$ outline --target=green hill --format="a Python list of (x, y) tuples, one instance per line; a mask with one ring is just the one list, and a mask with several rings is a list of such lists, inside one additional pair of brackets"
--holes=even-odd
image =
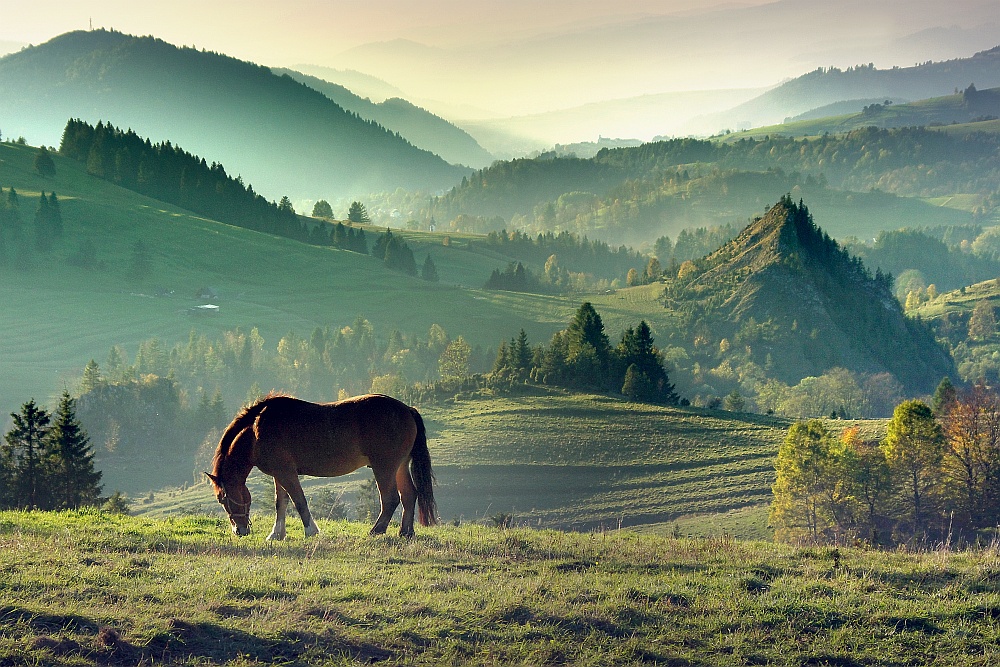
[(396, 134), (343, 109), (322, 94), (287, 77), (275, 76), (269, 69), (210, 52), (175, 47), (157, 39), (101, 30), (68, 33), (0, 59), (0, 86), (6, 91), (0, 102), (0, 129), (9, 137), (25, 136), (34, 144), (56, 145), (68, 118), (79, 118), (95, 125), (101, 119), (158, 141), (171, 140), (198, 154), (209, 155), (272, 200), (286, 194), (296, 200), (343, 197), (399, 187), (437, 189), (456, 183), (466, 171), (414, 146)]
[(817, 226), (807, 208), (785, 197), (765, 215), (751, 223), (734, 240), (680, 272), (678, 278), (667, 283), (664, 299), (668, 307), (684, 314), (689, 336), (705, 335), (737, 343), (737, 349), (745, 345), (750, 359), (783, 381), (793, 382), (837, 366), (868, 373), (889, 372), (914, 392), (931, 392), (942, 376), (954, 374), (952, 361), (924, 326), (907, 319), (891, 291), (891, 278), (878, 273), (874, 276)]
[[(683, 229), (732, 223), (741, 226), (788, 191), (808, 200), (827, 230), (839, 238), (853, 236), (869, 240), (883, 230), (910, 227), (967, 224), (974, 221), (970, 211), (937, 206), (920, 198), (966, 194), (985, 198), (995, 191), (1000, 156), (995, 136), (952, 135), (919, 128), (880, 129), (867, 127), (843, 134), (796, 138), (771, 133), (758, 137), (722, 137), (717, 140), (676, 139), (601, 151), (591, 159), (562, 157), (498, 162), (468, 177), (443, 196), (430, 200), (426, 214), (455, 229), (484, 232), (503, 226), (537, 232), (566, 230), (612, 242), (638, 246), (664, 235), (676, 237)], [(979, 216), (992, 215), (994, 209), (980, 205)]]
[(724, 128), (741, 129), (771, 125), (820, 107), (848, 100), (875, 100), (880, 102), (886, 99), (920, 100), (948, 95), (958, 90), (965, 90), (971, 83), (983, 89), (1000, 86), (1000, 46), (968, 57), (938, 62), (928, 62), (908, 67), (876, 68), (871, 64), (841, 69), (835, 67), (818, 69), (786, 82), (730, 110), (696, 119), (699, 127), (709, 127), (716, 132)]
[(942, 665), (969, 667), (989, 661), (997, 636), (996, 550), (910, 552), (798, 547), (731, 540), (652, 538), (615, 530), (583, 534), (463, 525), (418, 531), (415, 540), (366, 536), (364, 525), (321, 521), (322, 535), (305, 542), (292, 527), (287, 543), (263, 543), (261, 535), (236, 541), (220, 518), (193, 517), (158, 520), (93, 513), (4, 513), (0, 513), (0, 597), (4, 631), (0, 636), (0, 663), (53, 665), (188, 664), (409, 665), (559, 664), (564, 665)]
[[(83, 164), (54, 155), (58, 174), (45, 179), (32, 171), (36, 148), (0, 143), (0, 185), (7, 194), (13, 185), (20, 197), (22, 223), (30, 229), (40, 191), (58, 193), (65, 225), (62, 239), (50, 253), (33, 255), (24, 267), (3, 267), (0, 288), (8, 314), (0, 323), (4, 360), (0, 368), (0, 414), (7, 414), (33, 395), (40, 400), (59, 392), (65, 382), (74, 386), (80, 371), (91, 357), (102, 363), (112, 345), (120, 345), (133, 355), (139, 342), (155, 337), (167, 345), (187, 340), (191, 331), (217, 338), (236, 328), (258, 328), (269, 347), (290, 331), (306, 337), (316, 326), (346, 326), (363, 314), (385, 337), (393, 329), (425, 335), (432, 323), (487, 348), (525, 328), (534, 339), (546, 339), (566, 322), (579, 304), (576, 299), (537, 295), (495, 294), (459, 286), (480, 286), (502, 259), (487, 250), (469, 247), (465, 236), (436, 234), (401, 231), (421, 262), (427, 254), (433, 257), (442, 281), (433, 284), (385, 269), (371, 256), (309, 245), (207, 220), (88, 175)], [(150, 249), (152, 268), (147, 279), (137, 282), (128, 276), (134, 245), (140, 240)], [(210, 318), (191, 318), (187, 309), (206, 303), (196, 295), (206, 286), (218, 293), (219, 314)], [(94, 270), (70, 265), (69, 260), (90, 241), (97, 256)], [(380, 230), (368, 226), (368, 237), (372, 243)]]
[(494, 160), (493, 156), (477, 143), (471, 135), (448, 121), (399, 97), (393, 97), (377, 103), (357, 95), (344, 86), (294, 70), (275, 68), (274, 73), (281, 75), (286, 75), (320, 92), (346, 110), (400, 134), (416, 146), (436, 154), (451, 163), (480, 168), (488, 165)]
[(726, 138), (732, 140), (744, 137), (761, 137), (773, 134), (792, 136), (816, 137), (828, 133), (842, 133), (867, 127), (893, 128), (904, 127), (940, 127), (956, 125), (975, 125), (985, 132), (1000, 114), (1000, 88), (977, 90), (973, 86), (960, 93), (908, 103), (896, 104), (875, 101), (852, 113), (786, 120), (783, 124), (767, 126), (741, 132)]

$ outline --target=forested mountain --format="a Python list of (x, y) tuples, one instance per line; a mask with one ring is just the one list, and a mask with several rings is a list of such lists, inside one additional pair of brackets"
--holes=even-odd
[(683, 228), (744, 221), (788, 191), (809, 199), (831, 234), (872, 239), (881, 230), (909, 226), (939, 226), (973, 222), (973, 216), (956, 210), (946, 210), (904, 197), (931, 197), (973, 192), (983, 200), (975, 215), (988, 216), (993, 210), (1000, 174), (1000, 137), (993, 135), (954, 136), (930, 129), (902, 128), (889, 130), (863, 128), (844, 134), (805, 139), (776, 136), (725, 141), (676, 139), (601, 151), (591, 159), (563, 157), (499, 162), (467, 178), (445, 195), (431, 201), (429, 213), (439, 221), (450, 221), (461, 215), (474, 217), (459, 220), (465, 230), (488, 231), (498, 217), (505, 226), (540, 231), (568, 230), (613, 242), (637, 244), (665, 234), (675, 235)]
[(955, 373), (953, 363), (945, 351), (939, 347), (929, 329), (917, 321), (907, 319), (891, 290), (892, 278), (878, 271), (874, 275), (817, 226), (807, 208), (785, 197), (764, 216), (753, 221), (736, 238), (707, 257), (683, 264), (676, 279), (668, 280), (663, 297), (666, 307), (680, 314), (682, 321), (678, 329), (691, 350), (702, 350), (708, 364), (726, 363), (730, 369), (764, 368), (764, 374), (792, 384), (807, 376), (816, 376), (839, 366), (858, 373), (890, 373), (911, 391), (931, 392), (943, 376)]
[(728, 111), (695, 119), (689, 125), (689, 132), (717, 132), (727, 128), (734, 130), (774, 124), (819, 107), (847, 100), (886, 99), (920, 100), (948, 95), (965, 89), (972, 83), (979, 88), (1000, 87), (1000, 46), (968, 57), (940, 62), (928, 62), (910, 67), (876, 68), (870, 64), (847, 68), (820, 68), (796, 78)]
[(287, 77), (275, 76), (270, 69), (214, 53), (176, 47), (152, 37), (136, 37), (111, 31), (70, 32), (37, 47), (28, 48), (0, 59), (0, 128), (6, 136), (23, 135), (32, 142), (56, 145), (68, 118), (77, 118), (95, 124), (102, 119), (158, 141), (172, 140), (199, 155), (210, 155), (270, 199), (286, 195), (294, 199), (344, 196), (399, 187), (437, 189), (455, 183), (465, 171), (428, 152), (414, 147), (400, 136), (343, 109), (322, 94)]
[(493, 156), (483, 148), (468, 133), (444, 119), (399, 97), (393, 97), (377, 103), (357, 95), (342, 85), (289, 69), (275, 68), (273, 72), (280, 75), (286, 75), (321, 93), (348, 111), (398, 133), (419, 148), (433, 152), (449, 162), (477, 168), (488, 166), (493, 160)]

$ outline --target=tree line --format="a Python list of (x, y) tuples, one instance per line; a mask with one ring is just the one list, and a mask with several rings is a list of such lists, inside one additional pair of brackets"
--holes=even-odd
[(305, 241), (309, 239), (307, 229), (299, 220), (288, 198), (283, 196), (279, 203), (269, 202), (238, 177), (230, 177), (221, 163), (211, 164), (167, 141), (155, 144), (140, 137), (132, 130), (122, 131), (109, 123), (99, 122), (95, 127), (79, 119), (70, 119), (64, 130), (59, 150), (60, 154), (86, 164), (88, 173), (126, 188), (228, 224)]
[(882, 439), (867, 438), (858, 428), (850, 428), (837, 435), (820, 419), (793, 424), (779, 450), (769, 518), (779, 539), (803, 539), (814, 542), (847, 543), (862, 541), (875, 545), (953, 543), (974, 543), (996, 529), (996, 518), (1000, 512), (1000, 394), (983, 382), (959, 391), (945, 378), (935, 394), (932, 406), (918, 400), (903, 401), (896, 407)]
[(43, 190), (39, 195), (31, 224), (26, 224), (22, 216), (22, 197), (13, 186), (6, 190), (0, 186), (0, 266), (13, 266), (20, 269), (31, 268), (31, 257), (36, 253), (46, 255), (63, 236), (63, 221), (59, 199), (54, 191), (47, 194)]
[(10, 414), (14, 425), (5, 435), (0, 450), (0, 509), (58, 510), (98, 504), (101, 500), (101, 472), (94, 469), (94, 455), (89, 438), (76, 416), (76, 401), (64, 390), (54, 414), (31, 399), (23, 405), (20, 412)]
[(666, 372), (663, 355), (656, 346), (649, 325), (643, 320), (636, 327), (627, 329), (616, 346), (612, 347), (601, 317), (588, 301), (580, 306), (566, 329), (555, 333), (548, 345), (529, 346), (524, 330), (509, 342), (501, 342), (490, 377), (494, 386), (503, 381), (515, 384), (527, 381), (577, 390), (615, 392), (634, 400), (677, 405), (680, 399)]

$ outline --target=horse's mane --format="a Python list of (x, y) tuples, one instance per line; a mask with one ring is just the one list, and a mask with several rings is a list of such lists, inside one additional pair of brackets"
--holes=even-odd
[(269, 401), (276, 398), (291, 398), (288, 394), (273, 391), (254, 402), (244, 405), (224, 431), (213, 458), (212, 469), (212, 475), (220, 477), (230, 452), (233, 440), (243, 429), (249, 426)]

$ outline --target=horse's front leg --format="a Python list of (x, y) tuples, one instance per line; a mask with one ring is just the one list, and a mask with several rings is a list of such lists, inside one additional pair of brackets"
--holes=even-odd
[(289, 500), (289, 494), (275, 477), (275, 502), (276, 516), (273, 528), (266, 540), (283, 540), (286, 536), (286, 513)]
[(282, 480), (282, 484), (289, 494), (294, 505), (302, 520), (306, 537), (317, 535), (320, 532), (310, 513), (303, 490), (299, 482), (297, 474), (290, 474), (287, 478)]

